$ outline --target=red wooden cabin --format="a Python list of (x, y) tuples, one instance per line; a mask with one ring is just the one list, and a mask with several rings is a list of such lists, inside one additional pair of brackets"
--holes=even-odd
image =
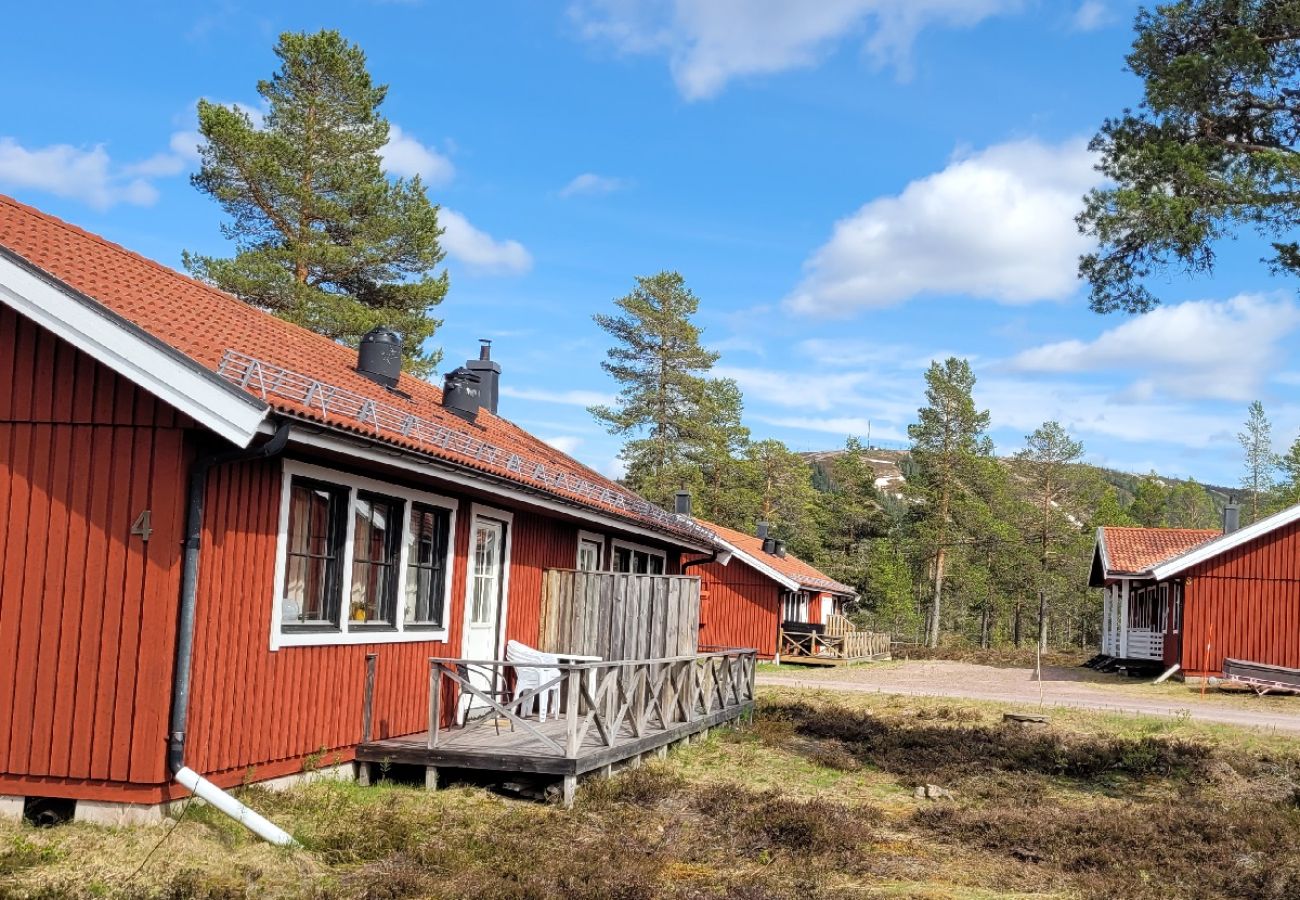
[(1274, 666), (1300, 669), (1300, 506), (1295, 506), (1240, 529), (1235, 527), (1235, 509), (1229, 508), (1224, 531), (1102, 527), (1098, 531), (1090, 584), (1104, 589), (1102, 652), (1118, 659), (1144, 659), (1180, 666), (1186, 676), (1219, 675), (1227, 658)]
[(722, 559), (700, 566), (703, 596), (700, 617), (700, 645), (755, 648), (760, 658), (771, 659), (778, 654), (781, 627), (786, 623), (824, 625), (834, 616), (843, 616), (845, 605), (857, 598), (854, 589), (832, 579), (786, 551), (782, 543), (769, 536), (763, 524), (754, 536), (702, 520), (696, 522), (715, 534), (726, 551)]
[(0, 723), (0, 812), (19, 812), (25, 798), (72, 798), (80, 818), (120, 818), (124, 803), (145, 817), (184, 791), (172, 781), (180, 765), (222, 786), (301, 773), (309, 759), (324, 767), (349, 763), (360, 738), (368, 654), (376, 657), (372, 732), (379, 739), (425, 728), (429, 657), (499, 658), (506, 638), (536, 644), (542, 573), (549, 568), (616, 568), (666, 574), (679, 572), (683, 557), (714, 551), (712, 537), (578, 463), (496, 414), (499, 367), (486, 357), (469, 363), (479, 383), (459, 373), (451, 395), (406, 374), (389, 379), (394, 344), (379, 333), (365, 355), (281, 320), (35, 209), (0, 196)]

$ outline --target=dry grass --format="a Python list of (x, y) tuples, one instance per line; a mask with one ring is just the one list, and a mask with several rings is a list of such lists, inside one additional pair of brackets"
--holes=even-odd
[[(553, 898), (774, 900), (778, 898), (1213, 897), (1300, 898), (1300, 758), (1292, 742), (1260, 742), (1239, 731), (1125, 717), (1117, 723), (1080, 711), (1053, 717), (1050, 726), (1003, 725), (997, 706), (907, 698), (770, 691), (752, 729), (725, 732), (673, 754), (668, 761), (583, 784), (575, 811), (508, 800), (475, 788), (455, 787), (432, 795), (413, 787), (319, 783), (276, 794), (249, 788), (247, 801), (295, 834), (303, 848), (286, 852), (263, 845), (208, 808), (194, 807), (139, 877), (129, 878), (164, 829), (109, 829), (80, 825), (43, 830), (0, 824), (0, 894), (7, 897), (262, 898)], [(912, 789), (929, 783), (952, 791), (952, 799), (915, 800)]]

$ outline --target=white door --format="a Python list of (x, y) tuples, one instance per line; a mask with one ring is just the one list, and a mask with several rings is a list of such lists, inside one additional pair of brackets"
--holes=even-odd
[[(501, 639), (504, 626), (503, 604), (506, 557), (506, 523), (500, 520), (484, 517), (476, 517), (471, 541), (466, 604), (466, 615), (462, 643), (462, 659), (489, 661), (501, 658)], [(488, 670), (482, 667), (473, 667), (470, 671), (470, 682), (483, 689), (494, 690), (496, 685)], [(474, 716), (490, 710), (480, 698), (472, 702)], [(462, 696), (462, 716), (471, 699)]]
[(824, 594), (821, 599), (822, 608), (821, 609), (821, 620), (822, 624), (826, 624), (830, 622), (830, 617), (834, 612), (834, 601), (830, 594)]

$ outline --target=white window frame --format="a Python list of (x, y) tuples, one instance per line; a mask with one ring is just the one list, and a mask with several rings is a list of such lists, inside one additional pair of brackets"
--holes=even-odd
[(607, 555), (606, 548), (606, 538), (604, 534), (579, 529), (577, 537), (577, 544), (575, 552), (575, 569), (580, 569), (581, 551), (585, 542), (599, 545), (597, 564), (595, 571), (608, 571), (612, 560), (606, 560)]
[[(285, 647), (447, 641), (452, 608), (451, 603), (458, 501), (454, 498), (411, 489), (387, 482), (338, 470), (293, 460), (285, 460), (283, 464), (274, 579), (270, 649), (276, 651)], [(347, 492), (346, 529), (341, 561), (339, 609), (340, 624), (337, 629), (304, 631), (282, 629), (282, 619), (292, 479), (296, 476), (339, 486)], [(372, 492), (404, 500), (404, 506), (395, 603), (395, 625), (380, 628), (373, 623), (362, 623), (354, 630), (346, 614), (345, 601), (352, 579), (355, 504), (358, 491)], [(405, 619), (405, 588), (408, 572), (411, 511), (413, 502), (448, 509), (448, 534), (443, 592), (444, 625), (436, 628), (417, 623), (408, 631)]]
[(466, 557), (465, 587), (461, 635), (462, 644), (460, 652), (464, 653), (464, 641), (469, 629), (472, 612), (474, 583), (473, 566), (474, 538), (478, 520), (482, 518), (504, 523), (505, 541), (503, 547), (501, 593), (499, 619), (501, 625), (495, 659), (504, 659), (508, 630), (510, 576), (512, 568), (512, 549), (514, 526), (514, 514), (510, 511), (475, 503), (471, 505), (469, 524), (469, 547)]
[(668, 574), (667, 559), (667, 554), (664, 550), (620, 539), (615, 537), (611, 542), (608, 550), (609, 558), (607, 569), (613, 571), (615, 552), (616, 548), (624, 548), (634, 552), (642, 552), (652, 556), (658, 556), (663, 561), (663, 574)]

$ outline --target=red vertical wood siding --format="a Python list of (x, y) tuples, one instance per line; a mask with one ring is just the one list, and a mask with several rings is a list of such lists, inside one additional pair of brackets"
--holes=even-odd
[(1300, 669), (1300, 523), (1293, 523), (1190, 569), (1186, 576), (1182, 660), (1183, 669), (1192, 674), (1221, 673), (1224, 658), (1234, 658)]
[[(323, 750), (331, 758), (346, 759), (361, 736), (366, 654), (378, 655), (373, 711), (373, 735), (385, 737), (419, 731), (426, 728), (429, 656), (460, 656), (471, 519), (471, 501), (463, 499), (458, 509), (447, 642), (433, 641), (269, 649), (282, 463), (274, 460), (224, 468), (214, 473), (209, 489), (202, 554), (188, 753), (191, 766), (204, 773), (280, 772), (288, 762)], [(548, 567), (572, 567), (576, 553), (577, 527), (526, 511), (513, 512), (506, 636), (530, 644), (537, 643), (542, 572)]]
[(778, 585), (762, 574), (734, 559), (728, 566), (710, 563), (698, 567), (702, 585), (701, 617), (700, 646), (754, 648), (763, 659), (775, 656), (780, 605), (780, 590)]
[[(6, 782), (92, 779), (103, 782), (157, 782), (165, 780), (163, 755), (170, 690), (183, 508), (186, 418), (9, 309), (0, 308), (0, 585), (0, 721), (8, 726), (0, 740), (0, 794)], [(137, 516), (147, 508), (151, 513), (153, 531), (148, 542), (129, 532)]]

